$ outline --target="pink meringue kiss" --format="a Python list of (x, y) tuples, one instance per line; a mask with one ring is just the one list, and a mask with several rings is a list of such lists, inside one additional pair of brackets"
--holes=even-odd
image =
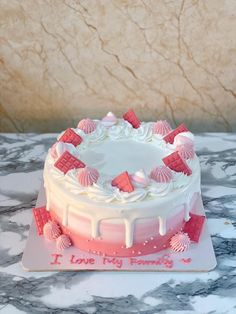
[(70, 237), (67, 235), (63, 234), (59, 236), (56, 241), (56, 245), (57, 249), (61, 251), (65, 250), (65, 249), (70, 247), (72, 245)]
[(130, 176), (131, 178), (131, 180), (134, 185), (135, 186), (140, 187), (138, 186), (146, 187), (149, 183), (149, 179), (144, 170), (142, 169), (139, 170)]
[(178, 252), (183, 252), (188, 250), (190, 245), (190, 239), (187, 233), (179, 232), (173, 236), (172, 237), (170, 241), (170, 246), (173, 251)]
[(96, 128), (96, 123), (92, 120), (88, 118), (82, 120), (78, 123), (77, 128), (80, 129), (86, 134), (92, 133)]
[(158, 166), (152, 170), (150, 174), (150, 178), (156, 181), (156, 182), (163, 183), (169, 183), (172, 179), (173, 176), (171, 170), (167, 167), (163, 165), (164, 166)]
[(99, 173), (96, 169), (92, 168), (86, 166), (86, 167), (79, 169), (77, 173), (77, 177), (79, 184), (85, 187), (87, 186), (91, 186), (94, 183), (96, 183), (99, 177)]
[(106, 128), (107, 126), (107, 128), (112, 126), (116, 124), (117, 123), (117, 119), (115, 115), (111, 112), (108, 112), (106, 116), (102, 119), (102, 123)]
[(56, 159), (58, 158), (66, 151), (72, 152), (75, 148), (71, 143), (57, 142), (55, 143), (54, 143), (50, 150), (51, 156), (54, 158), (52, 159)]
[(190, 145), (194, 146), (194, 138), (191, 132), (184, 132), (177, 134), (174, 139), (174, 144), (175, 146), (184, 145)]
[(59, 225), (54, 221), (49, 220), (45, 225), (44, 224), (43, 231), (44, 237), (48, 240), (52, 241), (53, 240), (57, 239), (61, 234), (61, 230)]
[(167, 135), (172, 129), (169, 123), (165, 120), (161, 121), (162, 120), (158, 121), (154, 124), (152, 129), (153, 133), (162, 135), (163, 136)]
[(181, 157), (181, 158), (186, 159), (193, 159), (195, 154), (193, 146), (188, 144), (184, 144), (186, 145), (180, 145), (176, 147), (176, 149)]

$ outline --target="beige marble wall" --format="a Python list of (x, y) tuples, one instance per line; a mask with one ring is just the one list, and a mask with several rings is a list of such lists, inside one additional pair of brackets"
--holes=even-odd
[(173, 126), (184, 120), (193, 131), (229, 131), (236, 130), (236, 0), (206, 0), (176, 1), (138, 0), (129, 1), (121, 0), (86, 1), (66, 0), (0, 0), (0, 99), (1, 131), (55, 131), (75, 124), (82, 117), (102, 117), (109, 109), (120, 115), (131, 105), (142, 120), (167, 119), (172, 122)]

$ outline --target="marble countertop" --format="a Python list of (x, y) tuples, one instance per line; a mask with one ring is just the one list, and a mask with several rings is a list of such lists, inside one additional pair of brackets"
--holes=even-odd
[(203, 200), (208, 220), (207, 222), (211, 233), (218, 264), (214, 271), (203, 273), (179, 273), (111, 272), (43, 272), (35, 273), (25, 272), (21, 266), (22, 253), (26, 242), (30, 223), (32, 219), (31, 210), (35, 203), (42, 178), (42, 170), (46, 151), (55, 140), (56, 134), (0, 134), (0, 313), (96, 313), (143, 313), (147, 314), (162, 313), (236, 313), (236, 196), (236, 134), (218, 133), (208, 133), (196, 135), (196, 145), (202, 168), (202, 186)]

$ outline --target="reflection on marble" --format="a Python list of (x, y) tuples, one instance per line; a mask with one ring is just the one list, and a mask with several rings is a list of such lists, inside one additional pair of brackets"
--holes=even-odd
[(133, 106), (142, 120), (159, 119), (167, 118), (175, 125), (184, 120), (193, 131), (227, 131), (236, 130), (236, 52), (236, 1), (202, 0), (178, 0), (174, 1), (146, 0), (124, 1), (120, 0), (86, 1), (64, 0), (32, 1), (0, 0), (0, 108), (1, 122), (0, 131), (56, 131), (76, 123), (82, 117), (89, 116), (101, 118), (110, 109), (120, 116), (128, 106)]
[(235, 193), (236, 179), (236, 134), (216, 133), (196, 135), (197, 151), (201, 161), (203, 198), (218, 263), (216, 269), (208, 273), (184, 273), (104, 272), (87, 272), (29, 273), (22, 270), (21, 265), (22, 252), (26, 242), (30, 222), (32, 218), (30, 207), (34, 206), (41, 180), (43, 163), (46, 152), (50, 145), (55, 141), (56, 135), (52, 134), (39, 135), (31, 134), (20, 135), (12, 134), (0, 136), (0, 272), (0, 313), (76, 313), (145, 313), (149, 314), (160, 313), (213, 313), (235, 313), (236, 301), (235, 297), (236, 281), (236, 197)]

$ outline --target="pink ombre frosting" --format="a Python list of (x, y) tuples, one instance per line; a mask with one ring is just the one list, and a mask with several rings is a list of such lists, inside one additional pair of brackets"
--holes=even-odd
[(176, 148), (179, 153), (179, 155), (182, 157), (180, 158), (187, 159), (193, 159), (195, 154), (194, 149), (192, 145), (187, 144), (185, 145), (178, 145), (177, 148)]
[(135, 187), (141, 187), (139, 186), (146, 187), (149, 183), (149, 179), (144, 170), (142, 169), (139, 170), (133, 174), (131, 176), (132, 183), (133, 183)]
[(43, 233), (45, 238), (49, 240), (54, 240), (58, 238), (61, 234), (61, 230), (58, 224), (54, 221), (49, 221), (44, 225), (43, 229)]
[(117, 119), (115, 115), (111, 112), (108, 112), (106, 116), (102, 119), (102, 124), (106, 127), (110, 127), (116, 124), (117, 123)]
[(183, 252), (188, 250), (190, 245), (190, 239), (187, 233), (179, 232), (173, 236), (170, 241), (170, 246), (173, 251), (178, 252)]
[(69, 236), (67, 235), (63, 234), (59, 236), (56, 241), (56, 245), (57, 249), (61, 251), (65, 250), (65, 249), (70, 247), (72, 244)]
[(156, 182), (163, 183), (169, 183), (171, 181), (172, 177), (173, 176), (171, 171), (168, 167), (164, 166), (157, 166), (152, 170), (150, 174), (150, 178), (156, 181)]
[(82, 120), (78, 123), (77, 128), (82, 130), (85, 134), (88, 134), (92, 132), (96, 129), (96, 123), (92, 120), (88, 118)]
[(163, 136), (164, 136), (169, 133), (172, 129), (169, 123), (165, 120), (161, 121), (162, 120), (158, 121), (153, 125), (153, 133), (159, 134)]
[[(132, 257), (140, 255), (146, 255), (154, 253), (169, 247), (171, 237), (179, 231), (184, 225), (184, 204), (181, 213), (179, 213), (167, 219), (167, 233), (162, 236), (158, 233), (159, 223), (157, 219), (149, 220), (138, 220), (138, 224), (134, 227), (134, 234), (135, 240), (133, 246), (129, 248), (125, 247), (124, 238), (125, 227), (123, 223), (114, 224), (110, 224), (109, 220), (101, 222), (99, 230), (101, 238), (93, 238), (89, 232), (91, 225), (91, 221), (87, 218), (79, 216), (74, 213), (71, 213), (71, 221), (73, 221), (73, 226), (70, 227), (61, 225), (64, 234), (69, 234), (73, 246), (78, 248), (81, 250), (100, 255), (105, 254), (102, 256), (121, 256), (125, 257), (130, 256)], [(49, 210), (53, 218), (58, 220), (62, 223), (62, 218), (55, 214), (55, 205)], [(87, 230), (85, 235), (81, 229), (81, 225), (83, 230)]]
[(58, 158), (66, 151), (72, 152), (76, 149), (75, 148), (72, 144), (68, 143), (60, 142), (56, 142), (56, 144), (55, 142), (51, 148), (50, 152), (52, 157), (54, 158), (52, 159), (56, 159)]
[(80, 185), (84, 186), (84, 187), (92, 185), (94, 183), (96, 183), (99, 177), (99, 173), (96, 169), (89, 167), (86, 166), (86, 167), (79, 169), (77, 175), (78, 183), (79, 181)]

